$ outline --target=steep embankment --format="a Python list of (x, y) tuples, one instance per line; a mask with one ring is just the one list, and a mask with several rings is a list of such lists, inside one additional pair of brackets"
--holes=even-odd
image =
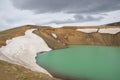
[[(103, 26), (99, 27), (91, 27), (93, 28), (87, 27), (69, 27), (55, 28), (57, 29), (51, 28), (45, 28), (43, 29), (39, 27), (38, 30), (35, 31), (35, 33), (43, 38), (51, 48), (55, 49), (67, 47), (67, 45), (75, 44), (86, 45), (97, 45), (112, 46), (120, 46), (120, 27), (115, 26), (111, 27), (113, 26)], [(58, 37), (54, 37), (53, 34), (57, 36)]]
[(2, 61), (0, 61), (0, 80), (59, 80), (61, 79), (52, 78), (45, 74), (32, 71), (23, 67), (16, 65), (12, 64)]

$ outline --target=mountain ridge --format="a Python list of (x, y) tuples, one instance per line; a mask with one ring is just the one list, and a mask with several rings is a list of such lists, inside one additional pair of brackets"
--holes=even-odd
[(105, 24), (105, 26), (120, 26), (120, 22), (112, 22), (114, 23)]
[[(47, 42), (48, 46), (52, 48), (53, 49), (64, 48), (68, 46), (68, 45), (72, 45), (76, 44), (81, 45), (93, 45), (114, 46), (120, 46), (120, 42), (119, 44), (120, 38), (120, 32), (119, 32), (116, 34), (99, 33), (98, 31), (96, 32), (86, 33), (81, 31), (77, 31), (77, 29), (99, 29), (97, 30), (101, 29), (120, 28), (120, 26), (100, 26), (96, 27), (98, 26), (88, 27), (90, 26), (85, 27), (79, 26), (81, 27), (74, 27), (76, 26), (72, 27), (73, 26), (68, 27), (54, 28), (47, 26), (48, 27), (42, 26), (30, 25), (26, 25), (24, 26), (20, 26), (22, 27), (15, 28), (0, 32), (0, 46), (6, 45), (6, 40), (12, 39), (14, 37), (20, 36), (24, 35), (25, 31), (29, 29), (35, 28), (36, 30), (32, 33), (34, 33), (41, 37)], [(59, 37), (55, 38), (53, 37), (52, 33), (56, 34)], [(113, 38), (114, 36), (114, 40)]]

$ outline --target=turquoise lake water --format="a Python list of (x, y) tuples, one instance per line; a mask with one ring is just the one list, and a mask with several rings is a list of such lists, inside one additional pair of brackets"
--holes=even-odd
[(71, 45), (73, 46), (69, 46), (69, 48), (63, 49), (54, 50), (47, 52), (38, 54), (36, 58), (36, 63), (41, 66), (48, 70), (50, 72), (56, 75), (61, 76), (67, 78), (72, 78), (76, 80), (78, 79), (87, 80), (120, 80), (120, 47), (114, 47), (96, 46), (87, 46)]

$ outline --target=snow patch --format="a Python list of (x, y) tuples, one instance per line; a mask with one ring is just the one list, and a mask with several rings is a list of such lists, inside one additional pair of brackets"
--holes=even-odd
[(120, 28), (108, 28), (104, 29), (101, 29), (97, 32), (101, 33), (105, 33), (114, 34), (118, 34), (116, 33), (120, 32)]
[(10, 39), (12, 40), (7, 40), (6, 43), (7, 45), (0, 48), (0, 60), (2, 60), (12, 63), (20, 65), (30, 69), (34, 71), (41, 72), (42, 72), (49, 75), (50, 77), (51, 75), (51, 74), (43, 68), (37, 65), (36, 62), (35, 58), (37, 54), (37, 52), (48, 51), (52, 50), (50, 49), (52, 48), (49, 48), (45, 41), (40, 37), (33, 33), (31, 32), (35, 30), (36, 29), (31, 29), (26, 31), (24, 36), (21, 36)]
[(98, 29), (94, 29), (89, 28), (85, 29), (78, 29), (75, 31), (79, 31), (87, 33), (97, 32)]
[(52, 33), (52, 36), (55, 38), (57, 38), (57, 35), (54, 33)]
[(96, 28), (92, 29), (89, 28), (85, 29), (78, 29), (75, 31), (80, 31), (86, 33), (98, 32), (97, 31), (100, 33), (104, 33), (113, 34), (118, 34), (116, 33), (120, 32), (120, 28), (109, 28), (99, 29), (99, 30)]

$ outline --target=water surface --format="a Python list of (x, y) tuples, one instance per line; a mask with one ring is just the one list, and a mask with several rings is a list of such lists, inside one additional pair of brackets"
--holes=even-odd
[(38, 64), (46, 69), (50, 72), (54, 73), (54, 74), (62, 76), (68, 78), (84, 79), (93, 80), (120, 80), (120, 47), (114, 47), (96, 46), (83, 46), (73, 45), (68, 48), (64, 49), (60, 49), (47, 52), (46, 52), (42, 54), (38, 54), (36, 58)]

